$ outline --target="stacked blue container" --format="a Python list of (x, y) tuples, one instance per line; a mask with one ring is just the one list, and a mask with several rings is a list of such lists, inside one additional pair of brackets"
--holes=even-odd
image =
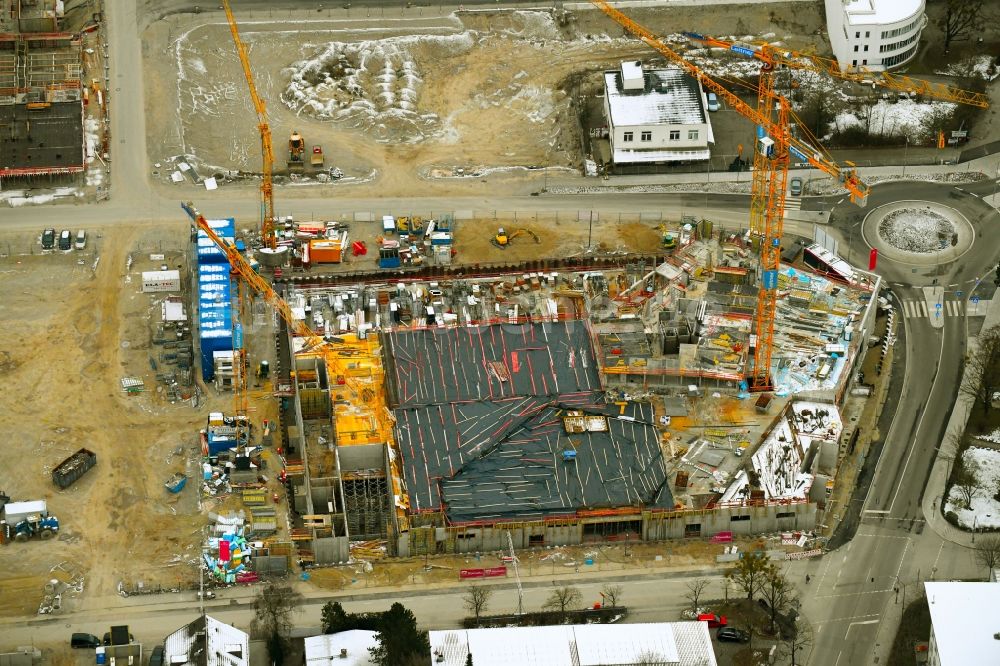
[[(229, 351), (233, 349), (232, 291), (230, 277), (230, 267), (225, 253), (214, 244), (203, 231), (198, 230), (196, 247), (198, 259), (199, 322), (202, 356), (202, 375), (205, 382), (214, 379), (214, 353), (218, 351)], [(222, 220), (208, 220), (209, 224), (220, 237), (231, 243), (235, 240), (235, 220), (230, 218)]]

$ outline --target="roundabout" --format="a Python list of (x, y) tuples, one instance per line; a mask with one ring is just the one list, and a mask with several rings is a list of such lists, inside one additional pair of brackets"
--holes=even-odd
[(975, 230), (971, 222), (958, 210), (937, 202), (924, 200), (901, 200), (884, 204), (872, 210), (865, 216), (861, 226), (863, 239), (867, 247), (877, 249), (880, 255), (896, 263), (914, 266), (929, 266), (956, 260), (971, 248), (975, 240)]

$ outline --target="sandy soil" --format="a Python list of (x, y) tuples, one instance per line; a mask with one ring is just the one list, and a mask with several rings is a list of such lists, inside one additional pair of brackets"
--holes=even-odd
[[(582, 159), (577, 113), (572, 101), (582, 82), (626, 59), (654, 60), (655, 52), (635, 40), (621, 38), (621, 31), (598, 10), (566, 15), (535, 11), (468, 13), (374, 27), (361, 21), (303, 22), (292, 40), (287, 25), (248, 24), (244, 29), (258, 88), (268, 107), (278, 171), (285, 165), (287, 138), (294, 129), (303, 134), (306, 145), (323, 144), (327, 167), (338, 166), (356, 184), (351, 194), (431, 195), (462, 191), (479, 183), (426, 177), (458, 168), (503, 169), (534, 166), (581, 167)], [(224, 23), (193, 26), (174, 16), (151, 26), (143, 36), (157, 57), (145, 60), (150, 157), (162, 182), (169, 183), (170, 158), (184, 153), (205, 172), (260, 171), (259, 140), (247, 87)], [(785, 39), (772, 30), (808, 35), (820, 27), (820, 10), (804, 6), (786, 23), (788, 4), (716, 8), (688, 8), (631, 11), (637, 20), (666, 33), (692, 29), (725, 35), (769, 34), (771, 39)], [(294, 96), (290, 84), (312, 58), (309, 100), (339, 108), (330, 120)], [(358, 111), (375, 107), (373, 117)]]
[[(32, 542), (6, 545), (0, 583), (0, 613), (19, 614), (36, 611), (44, 593), (40, 583), (60, 574), (58, 567), (83, 573), (85, 594), (113, 594), (118, 583), (172, 586), (192, 581), (201, 523), (195, 493), (168, 497), (162, 484), (171, 471), (188, 468), (196, 456), (197, 430), (209, 406), (170, 405), (157, 391), (148, 360), (150, 298), (139, 291), (136, 265), (126, 283), (126, 254), (149, 241), (123, 227), (94, 240), (87, 253), (16, 256), (0, 260), (4, 294), (0, 309), (5, 334), (0, 342), (0, 374), (6, 387), (0, 396), (0, 428), (5, 434), (7, 467), (0, 475), (0, 485), (14, 500), (45, 499), (62, 524), (55, 543)], [(81, 446), (98, 454), (98, 466), (71, 487), (61, 492), (51, 481), (51, 468)], [(150, 391), (129, 397), (120, 392), (120, 378), (125, 375), (143, 376)], [(65, 595), (63, 608), (73, 608), (73, 595)], [(94, 270), (96, 247), (101, 259)]]

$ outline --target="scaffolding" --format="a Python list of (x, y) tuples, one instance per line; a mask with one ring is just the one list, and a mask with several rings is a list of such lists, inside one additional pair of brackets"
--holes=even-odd
[(388, 511), (388, 484), (384, 473), (378, 469), (345, 473), (342, 478), (348, 532), (352, 540), (385, 539), (387, 535)]

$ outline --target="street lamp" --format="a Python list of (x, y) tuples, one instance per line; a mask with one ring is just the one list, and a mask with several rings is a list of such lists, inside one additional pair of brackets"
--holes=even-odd
[(904, 158), (904, 162), (902, 172), (902, 176), (905, 177), (905, 170), (907, 165), (908, 159), (908, 144), (909, 142), (908, 135), (905, 136)]

